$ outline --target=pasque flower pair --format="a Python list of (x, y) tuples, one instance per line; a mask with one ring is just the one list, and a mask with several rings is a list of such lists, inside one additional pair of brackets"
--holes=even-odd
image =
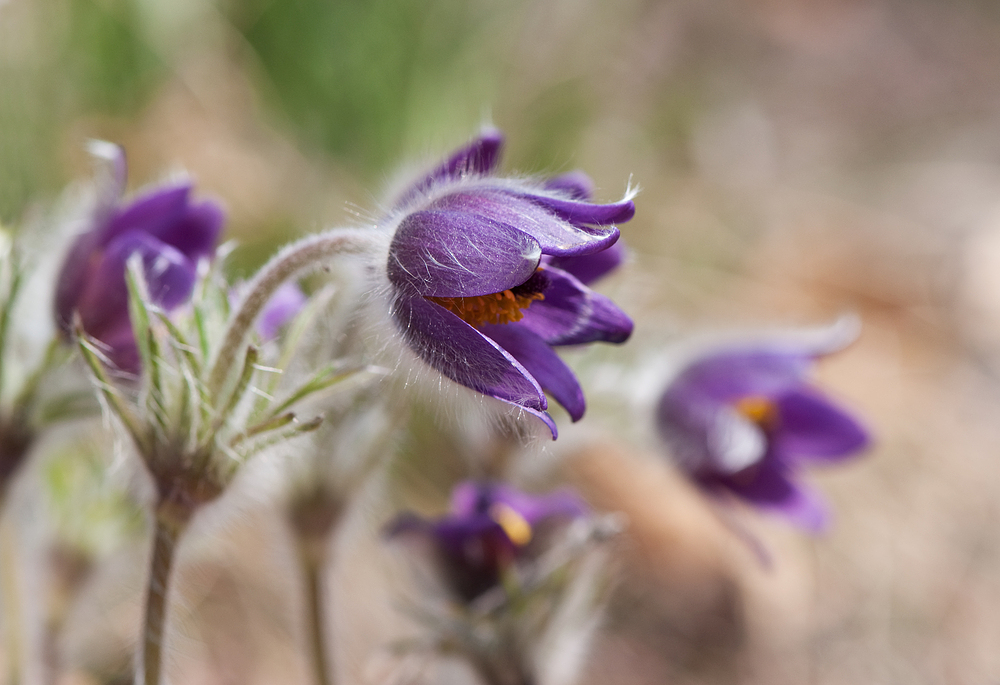
[[(621, 261), (621, 250), (612, 248), (620, 235), (613, 224), (631, 219), (635, 207), (629, 198), (609, 205), (592, 205), (590, 179), (576, 172), (543, 182), (504, 179), (493, 175), (502, 145), (500, 133), (489, 131), (459, 151), (407, 190), (381, 225), (394, 232), (386, 262), (392, 316), (407, 345), (427, 364), (457, 383), (518, 406), (542, 419), (556, 435), (544, 392), (550, 393), (576, 421), (584, 414), (585, 401), (577, 379), (551, 348), (599, 341), (622, 342), (631, 334), (632, 321), (608, 299), (586, 287)], [(186, 301), (192, 292), (199, 260), (212, 257), (224, 217), (216, 202), (192, 200), (190, 182), (166, 185), (124, 204), (124, 158), (117, 152), (115, 182), (94, 211), (89, 230), (74, 242), (59, 277), (55, 304), (56, 320), (68, 333), (75, 311), (87, 333), (105, 344), (110, 361), (126, 371), (138, 372), (139, 359), (129, 319), (124, 274), (129, 256), (140, 255), (152, 302), (169, 310)]]

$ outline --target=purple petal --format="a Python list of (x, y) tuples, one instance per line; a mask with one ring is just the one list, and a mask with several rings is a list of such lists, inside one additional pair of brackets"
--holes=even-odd
[(495, 129), (487, 129), (482, 132), (479, 137), (455, 152), (443, 163), (422, 179), (408, 188), (403, 195), (394, 205), (398, 207), (404, 206), (440, 182), (446, 180), (457, 180), (470, 175), (485, 175), (492, 171), (498, 163), (504, 140), (502, 133)]
[(547, 403), (540, 387), (522, 365), (494, 342), (442, 307), (419, 296), (399, 295), (394, 299), (392, 315), (406, 342), (423, 361), (453, 381), (484, 394), (516, 405), (534, 413), (545, 411)]
[(544, 270), (549, 283), (544, 292), (544, 299), (531, 304), (518, 324), (530, 330), (551, 345), (572, 345), (598, 341), (620, 343), (628, 339), (633, 329), (633, 322), (610, 299), (589, 289), (573, 276), (557, 268), (549, 267)]
[(151, 228), (148, 232), (163, 242), (176, 248), (194, 262), (202, 258), (210, 258), (214, 255), (225, 218), (225, 212), (218, 203), (209, 199), (186, 207), (185, 211), (172, 222), (159, 224)]
[(790, 457), (835, 461), (864, 449), (870, 442), (869, 433), (852, 417), (834, 405), (816, 391), (800, 389), (786, 393), (777, 398), (780, 426), (774, 438), (777, 448)]
[(594, 190), (594, 186), (593, 182), (587, 174), (581, 171), (577, 170), (547, 180), (544, 184), (545, 189), (562, 193), (575, 200), (588, 200), (592, 197)]
[(487, 218), (454, 211), (419, 211), (406, 216), (399, 225), (389, 249), (388, 276), (393, 284), (407, 287), (423, 296), (444, 297), (466, 297), (501, 292), (524, 283), (534, 272), (542, 255), (538, 243), (527, 234)]
[(502, 325), (488, 324), (481, 326), (481, 331), (497, 343), (522, 364), (544, 390), (548, 393), (567, 410), (574, 422), (583, 417), (586, 405), (583, 392), (573, 372), (541, 338), (529, 330), (516, 323)]
[(594, 204), (590, 202), (539, 195), (523, 195), (528, 199), (544, 207), (563, 219), (570, 222), (603, 226), (618, 223), (623, 223), (628, 221), (634, 216), (635, 210), (634, 202), (628, 198), (615, 203), (603, 204)]
[(583, 255), (603, 250), (616, 242), (619, 236), (618, 229), (613, 227), (603, 230), (582, 228), (562, 219), (531, 201), (529, 197), (522, 197), (500, 188), (483, 188), (450, 194), (440, 198), (430, 206), (434, 209), (468, 213), (510, 226), (531, 236), (540, 244), (542, 253), (554, 255)]
[(300, 312), (308, 299), (295, 282), (287, 281), (280, 286), (265, 306), (257, 324), (257, 330), (262, 340), (271, 340), (277, 337), (279, 330)]
[(588, 515), (589, 509), (578, 496), (568, 489), (563, 489), (540, 496), (536, 496), (525, 493), (504, 484), (493, 485), (492, 501), (505, 504), (525, 518), (532, 526), (543, 520), (556, 517), (563, 518), (575, 518)]
[(99, 345), (113, 367), (127, 374), (135, 376), (141, 372), (141, 360), (131, 324), (127, 317), (114, 329), (104, 331), (98, 340)]
[(104, 232), (102, 244), (106, 245), (115, 238), (130, 232), (139, 232), (146, 233), (159, 237), (160, 233), (166, 231), (178, 221), (182, 220), (187, 210), (192, 185), (188, 182), (177, 185), (158, 188), (141, 195), (126, 206), (119, 208), (118, 212), (113, 216)]
[(149, 293), (153, 302), (169, 310), (186, 301), (190, 296), (196, 276), (196, 267), (176, 249), (147, 235), (139, 234), (126, 234), (110, 243), (94, 269), (90, 271), (85, 289), (80, 295), (75, 309), (80, 313), (84, 329), (91, 335), (103, 341), (106, 332), (119, 327), (128, 319), (128, 296), (125, 278), (126, 262), (134, 252), (141, 255)]
[(617, 268), (624, 261), (626, 254), (624, 243), (620, 240), (603, 251), (576, 257), (546, 257), (545, 263), (571, 274), (584, 284), (588, 285), (596, 281)]
[(777, 460), (764, 460), (751, 481), (743, 483), (731, 478), (725, 485), (738, 495), (757, 507), (771, 511), (784, 517), (794, 524), (814, 533), (820, 532), (827, 527), (829, 519), (829, 511), (824, 499), (810, 487), (793, 481)]
[(81, 296), (100, 264), (100, 254), (96, 252), (99, 248), (102, 237), (99, 231), (91, 231), (77, 237), (66, 256), (59, 274), (56, 286), (55, 303), (55, 314), (57, 323), (64, 332), (69, 333), (71, 326), (73, 313), (76, 309)]
[(804, 378), (812, 364), (812, 359), (804, 354), (762, 349), (714, 352), (699, 359), (685, 369), (671, 385), (671, 391), (682, 401), (698, 398), (709, 398), (718, 402), (729, 402), (750, 396), (773, 397), (801, 386)]
[(758, 464), (739, 473), (720, 477), (716, 476), (699, 477), (699, 482), (709, 490), (727, 489), (757, 508), (771, 511), (782, 516), (794, 524), (814, 533), (819, 532), (825, 528), (829, 519), (828, 507), (822, 497), (808, 486), (794, 481), (786, 465), (776, 453), (772, 452)]

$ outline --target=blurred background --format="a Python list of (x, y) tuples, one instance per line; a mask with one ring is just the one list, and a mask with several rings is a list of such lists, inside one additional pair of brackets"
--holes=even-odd
[[(853, 348), (823, 363), (819, 377), (834, 394), (867, 418), (879, 441), (867, 457), (814, 477), (833, 502), (837, 517), (831, 533), (814, 541), (768, 518), (750, 515), (738, 527), (770, 548), (773, 564), (766, 566), (665, 464), (651, 440), (622, 431), (612, 408), (602, 410), (601, 388), (642, 401), (650, 392), (626, 373), (591, 364), (589, 431), (568, 440), (561, 468), (595, 506), (630, 515), (612, 603), (584, 675), (584, 683), (986, 683), (1000, 680), (1000, 131), (1000, 5), (990, 0), (424, 0), (0, 0), (0, 222), (15, 226), (46, 210), (68, 183), (90, 176), (86, 139), (110, 139), (127, 147), (133, 189), (183, 167), (230, 209), (229, 235), (240, 242), (232, 268), (243, 275), (295, 235), (370, 217), (401, 168), (416, 168), (466, 140), (487, 121), (509, 136), (504, 168), (534, 174), (586, 169), (604, 202), (620, 198), (628, 182), (641, 187), (636, 218), (622, 229), (633, 260), (605, 289), (637, 320), (637, 333), (620, 357), (639, 368), (670, 342), (696, 332), (824, 324), (847, 310), (861, 314), (865, 330)], [(267, 669), (218, 671), (253, 640), (231, 629), (194, 630), (190, 625), (212, 625), (227, 588), (253, 586), (245, 574), (234, 579), (193, 565), (187, 573), (201, 591), (178, 660), (194, 663), (177, 682), (285, 682), (291, 647)], [(259, 525), (249, 513), (213, 535), (232, 551)], [(276, 607), (255, 607), (262, 623)]]

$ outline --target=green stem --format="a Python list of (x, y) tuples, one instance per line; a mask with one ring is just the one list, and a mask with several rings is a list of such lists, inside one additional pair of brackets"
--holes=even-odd
[(187, 525), (187, 521), (178, 519), (158, 510), (155, 518), (153, 547), (147, 591), (147, 595), (143, 629), (142, 650), (139, 658), (141, 680), (137, 680), (137, 685), (159, 685), (161, 678), (163, 655), (163, 640), (165, 632), (167, 599), (177, 544)]
[(230, 377), (235, 360), (242, 355), (242, 346), (256, 319), (279, 286), (289, 279), (309, 269), (320, 267), (324, 261), (339, 255), (362, 253), (371, 250), (376, 243), (371, 233), (357, 230), (340, 229), (309, 237), (286, 246), (262, 268), (248, 285), (246, 294), (230, 321), (222, 344), (210, 373), (208, 383), (209, 394), (213, 401), (217, 400)]

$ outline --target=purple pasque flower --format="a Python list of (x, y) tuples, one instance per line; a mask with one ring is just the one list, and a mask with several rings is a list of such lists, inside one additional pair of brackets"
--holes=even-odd
[(610, 300), (585, 285), (622, 261), (618, 251), (612, 251), (620, 233), (614, 224), (630, 220), (635, 208), (630, 198), (604, 205), (590, 203), (590, 179), (578, 172), (539, 183), (494, 175), (503, 141), (500, 133), (488, 130), (406, 191), (397, 203), (392, 217), (395, 227), (388, 254), (387, 273), (392, 292), (391, 314), (409, 347), (426, 363), (458, 384), (517, 406), (541, 418), (556, 437), (556, 426), (547, 412), (546, 391), (577, 421), (585, 412), (584, 394), (572, 371), (552, 348), (600, 341), (622, 343), (631, 335), (632, 321)]
[(808, 382), (807, 376), (818, 357), (842, 348), (845, 343), (842, 327), (835, 327), (818, 339), (792, 338), (744, 344), (708, 352), (688, 363), (669, 385), (658, 403), (657, 421), (660, 434), (672, 450), (678, 464), (702, 487), (712, 493), (729, 492), (760, 508), (775, 511), (815, 533), (824, 527), (828, 518), (826, 506), (820, 495), (797, 478), (800, 465), (812, 463), (835, 463), (851, 456), (870, 445), (870, 434), (863, 425)]
[(86, 231), (72, 244), (58, 277), (54, 308), (56, 323), (67, 335), (71, 329), (74, 313), (79, 315), (83, 330), (106, 347), (108, 358), (121, 370), (134, 373), (139, 371), (139, 356), (130, 321), (125, 273), (128, 259), (135, 254), (140, 255), (150, 297), (155, 304), (167, 310), (175, 309), (190, 298), (196, 278), (198, 261), (213, 257), (224, 220), (224, 212), (216, 202), (209, 200), (196, 201), (191, 197), (192, 185), (189, 181), (176, 182), (152, 189), (129, 201), (123, 201), (126, 175), (124, 154), (120, 147), (107, 145), (114, 168), (113, 181), (105, 191), (88, 222)]
[(413, 514), (403, 514), (388, 526), (388, 536), (416, 536), (430, 543), (439, 569), (447, 585), (458, 598), (468, 603), (500, 584), (503, 576), (517, 565), (535, 559), (544, 550), (546, 537), (557, 527), (589, 513), (589, 508), (569, 490), (559, 490), (546, 495), (534, 496), (500, 483), (464, 481), (452, 491), (450, 513), (436, 520), (425, 520)]

